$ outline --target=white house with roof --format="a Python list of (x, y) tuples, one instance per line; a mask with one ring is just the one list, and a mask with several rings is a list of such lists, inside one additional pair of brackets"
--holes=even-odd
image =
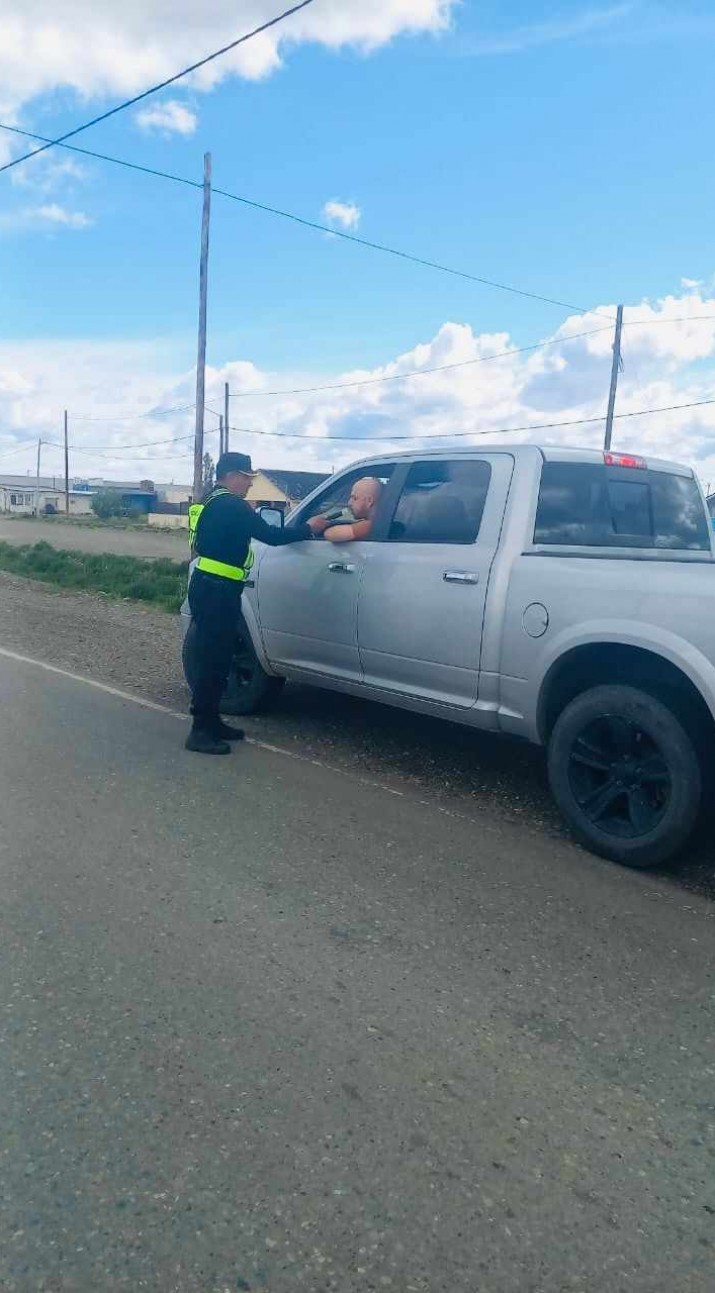
[[(40, 477), (39, 482), (32, 475), (0, 475), (0, 514), (26, 516), (65, 513), (65, 494), (63, 481), (56, 477)], [(72, 487), (69, 492), (70, 515), (91, 514), (91, 494)]]

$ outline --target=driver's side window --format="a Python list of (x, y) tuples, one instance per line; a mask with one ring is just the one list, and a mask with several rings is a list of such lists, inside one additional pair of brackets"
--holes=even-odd
[[(340, 513), (347, 512), (353, 487), (357, 482), (367, 477), (377, 478), (383, 487), (387, 485), (394, 470), (394, 464), (381, 464), (373, 468), (363, 466), (333, 480), (328, 483), (323, 490), (307, 507), (294, 515), (298, 521), (304, 522), (315, 516), (335, 513), (337, 523), (342, 519), (349, 520), (348, 516), (341, 518)], [(294, 518), (290, 517), (289, 525)]]

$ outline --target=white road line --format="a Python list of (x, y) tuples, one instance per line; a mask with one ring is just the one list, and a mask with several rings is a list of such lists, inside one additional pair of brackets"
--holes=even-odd
[(33, 658), (0, 647), (0, 656), (28, 665), (36, 667), (44, 671), (81, 683), (115, 697), (151, 710), (163, 713), (179, 719), (188, 719), (186, 715), (109, 685), (87, 677)]
[[(415, 796), (381, 782), (359, 776), (349, 770), (255, 738), (247, 737), (246, 744), (347, 778), (365, 788), (381, 791), (452, 819), (478, 826), (480, 833), (499, 834), (500, 828), (484, 822), (483, 817), (468, 814), (442, 805), (435, 801)], [(188, 715), (101, 682), (45, 662), (0, 647), (0, 656), (83, 684), (114, 697), (147, 709), (187, 722)], [(701, 910), (674, 900), (668, 891), (644, 891), (645, 898), (663, 900), (682, 911), (711, 919), (715, 918), (715, 910)], [(545, 839), (545, 832), (529, 826), (525, 823), (512, 821), (507, 825), (516, 826), (522, 834)], [(627, 875), (614, 872), (615, 876), (625, 880)], [(707, 900), (700, 898), (704, 905)]]
[[(188, 715), (113, 686), (31, 657), (0, 647), (0, 656), (88, 686), (111, 696), (152, 711), (158, 712), (183, 721), (188, 721)], [(350, 771), (309, 756), (247, 736), (246, 743), (262, 750), (348, 777), (366, 787), (380, 790), (397, 797), (406, 797), (405, 792), (380, 782), (356, 775)], [(475, 820), (466, 816), (464, 820)], [(445, 808), (438, 811), (449, 812)]]

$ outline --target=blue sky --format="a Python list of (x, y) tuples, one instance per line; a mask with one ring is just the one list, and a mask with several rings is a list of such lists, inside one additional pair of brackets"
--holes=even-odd
[[(85, 133), (77, 144), (198, 179), (204, 150), (212, 150), (216, 185), (319, 221), (329, 199), (357, 205), (360, 235), (585, 308), (681, 297), (686, 277), (706, 313), (715, 268), (712, 237), (715, 17), (711, 4), (685, 2), (676, 16), (651, 1), (607, 5), (433, 1), (443, 29), (401, 33), (369, 52), (347, 44), (336, 50), (309, 41), (282, 49), (282, 66), (258, 80), (232, 75), (208, 91), (177, 85), (155, 100), (181, 104), (198, 118), (191, 135), (140, 128), (135, 110)], [(75, 156), (83, 174), (52, 176), (59, 149), (46, 161), (29, 162), (0, 177), (0, 280), (4, 286), (0, 335), (14, 366), (23, 355), (41, 386), (42, 355), (68, 340), (101, 348), (144, 346), (157, 362), (156, 401), (163, 399), (171, 376), (184, 381), (194, 359), (200, 193)], [(517, 347), (550, 336), (573, 311), (555, 308), (389, 258), (215, 197), (212, 220), (209, 361), (216, 368), (246, 360), (262, 372), (332, 376), (358, 368), (372, 371), (434, 338), (448, 322), (481, 334), (505, 334)], [(50, 73), (39, 93), (23, 96), (21, 83), (0, 116), (47, 135), (61, 132), (122, 96), (115, 87), (81, 96)], [(116, 399), (132, 406), (139, 393), (120, 382)], [(433, 0), (415, 0), (415, 10), (426, 15)], [(67, 25), (73, 26), (76, 4), (67, 0)], [(107, 380), (117, 385), (115, 364), (108, 359)], [(316, 0), (316, 13), (342, 7)], [(148, 373), (143, 394), (152, 405)]]

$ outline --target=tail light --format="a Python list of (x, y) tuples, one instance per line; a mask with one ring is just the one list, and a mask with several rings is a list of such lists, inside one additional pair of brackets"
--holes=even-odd
[(647, 470), (647, 463), (645, 459), (641, 457), (627, 454), (614, 453), (607, 451), (603, 454), (605, 466), (636, 469)]

